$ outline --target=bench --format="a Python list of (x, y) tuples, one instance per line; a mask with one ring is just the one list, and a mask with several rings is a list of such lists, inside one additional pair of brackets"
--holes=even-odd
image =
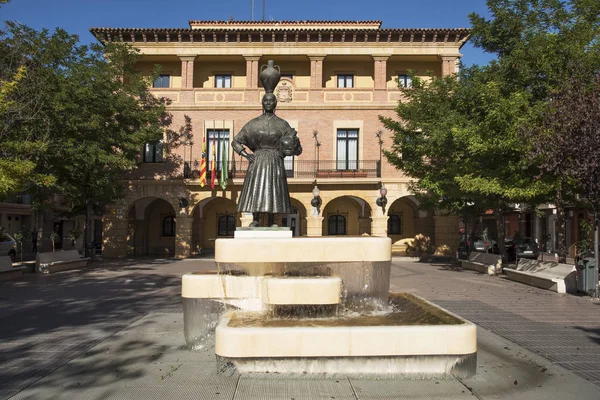
[(508, 279), (544, 289), (555, 291), (559, 293), (575, 293), (577, 290), (576, 277), (576, 269), (574, 265), (566, 264), (562, 264), (557, 262), (533, 260), (520, 259), (515, 269), (505, 269), (504, 272)]
[(80, 268), (86, 266), (90, 258), (82, 258), (77, 250), (68, 250), (64, 251), (37, 253), (36, 258), (36, 272), (43, 273), (48, 273)]
[(23, 271), (26, 267), (12, 267), (12, 259), (8, 256), (0, 256), (0, 280), (6, 280), (15, 278), (23, 275)]
[(461, 260), (461, 267), (467, 269), (474, 270), (478, 272), (490, 275), (497, 275), (502, 273), (502, 266), (501, 257), (502, 256), (488, 253), (476, 252), (474, 251), (470, 253), (468, 260)]

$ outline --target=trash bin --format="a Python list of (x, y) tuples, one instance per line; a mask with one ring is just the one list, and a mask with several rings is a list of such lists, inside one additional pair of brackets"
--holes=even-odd
[(577, 273), (577, 290), (585, 293), (589, 293), (595, 290), (596, 283), (595, 280), (595, 266), (596, 268), (595, 258), (591, 258), (587, 257), (589, 258), (584, 258), (578, 261), (576, 265)]

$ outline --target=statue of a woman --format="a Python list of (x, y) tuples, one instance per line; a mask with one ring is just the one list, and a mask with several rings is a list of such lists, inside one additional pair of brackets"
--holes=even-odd
[[(279, 79), (269, 81), (263, 80), (261, 75), (261, 79), (266, 92), (262, 100), (263, 114), (247, 123), (235, 137), (232, 141), (232, 146), (235, 152), (246, 158), (250, 163), (247, 171), (238, 203), (237, 210), (241, 212), (252, 212), (254, 217), (251, 226), (258, 226), (259, 213), (284, 213), (288, 214), (292, 212), (284, 163), (284, 156), (301, 155), (302, 149), (296, 131), (284, 120), (278, 117), (274, 112), (277, 104), (277, 100), (273, 92)], [(272, 67), (272, 60), (268, 65)], [(248, 153), (246, 148), (253, 152)]]

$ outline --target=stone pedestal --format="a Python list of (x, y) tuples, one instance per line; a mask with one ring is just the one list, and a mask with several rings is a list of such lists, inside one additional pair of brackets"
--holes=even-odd
[(310, 217), (306, 217), (307, 223), (307, 236), (322, 236), (322, 223), (324, 218), (320, 216), (308, 216)]
[(386, 237), (387, 235), (387, 226), (388, 216), (384, 215), (385, 216), (375, 216), (371, 218), (372, 222), (371, 225), (371, 235), (373, 236)]

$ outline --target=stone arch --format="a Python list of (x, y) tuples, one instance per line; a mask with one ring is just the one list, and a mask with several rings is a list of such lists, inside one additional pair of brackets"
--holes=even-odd
[[(433, 240), (435, 232), (435, 224), (432, 212), (424, 211), (419, 211), (419, 203), (414, 195), (407, 195), (396, 199), (387, 207), (388, 223), (388, 235), (394, 243), (399, 240), (407, 238), (413, 238), (417, 235), (421, 234), (429, 237)], [(394, 217), (400, 224), (400, 231), (393, 231)]]
[(196, 255), (206, 250), (210, 251), (214, 250), (214, 241), (219, 237), (232, 237), (234, 233), (225, 229), (225, 236), (219, 236), (218, 222), (220, 218), (234, 217), (235, 221), (235, 227), (241, 226), (240, 214), (237, 211), (237, 206), (235, 201), (227, 197), (210, 197), (197, 202), (193, 209), (191, 214), (193, 219), (192, 228), (192, 255)]
[[(347, 195), (333, 198), (325, 203), (322, 207), (323, 224), (322, 225), (322, 235), (325, 236), (342, 231), (341, 226), (343, 221), (345, 224), (344, 233), (339, 234), (352, 235), (370, 234), (370, 224), (371, 208), (368, 202), (359, 197)], [(330, 227), (330, 223), (336, 223), (339, 225), (336, 228)]]
[[(307, 220), (306, 222), (307, 212), (305, 205), (299, 200), (294, 198), (290, 198), (291, 204), (293, 209), (297, 211), (298, 216), (295, 222), (298, 226), (298, 236), (307, 236)], [(291, 228), (289, 221), (287, 225), (282, 223), (285, 222), (282, 220), (281, 226), (289, 226)], [(281, 218), (286, 218), (286, 216), (282, 214)]]
[(175, 255), (175, 227), (176, 209), (171, 202), (164, 198), (152, 197), (142, 197), (132, 202), (129, 207), (127, 214), (128, 220), (127, 239), (128, 255), (133, 256), (146, 256), (171, 257)]

